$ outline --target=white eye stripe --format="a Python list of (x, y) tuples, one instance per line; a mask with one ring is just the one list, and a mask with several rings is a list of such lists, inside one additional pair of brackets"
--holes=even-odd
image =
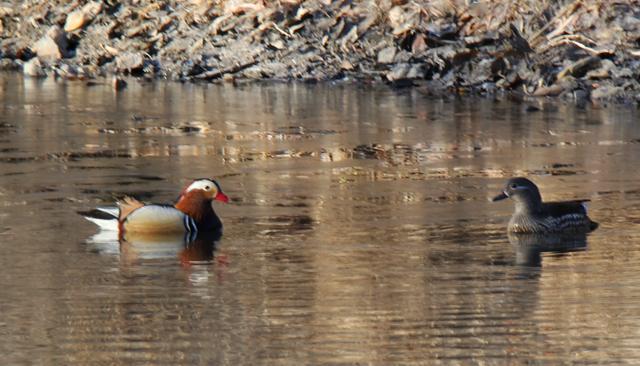
[(212, 190), (217, 190), (217, 186), (216, 185), (213, 181), (206, 179), (202, 179), (194, 182), (190, 185), (188, 187), (185, 192), (188, 192), (192, 190), (198, 190), (196, 189), (208, 191), (214, 189)]

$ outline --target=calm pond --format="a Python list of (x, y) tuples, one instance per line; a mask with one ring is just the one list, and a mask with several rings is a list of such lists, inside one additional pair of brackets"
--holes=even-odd
[[(237, 86), (131, 82), (128, 88), (116, 94), (108, 83), (90, 86), (84, 83), (28, 80), (18, 75), (0, 75), (0, 329), (2, 364), (326, 365), (543, 364), (640, 364), (640, 125), (637, 111), (622, 107), (576, 109), (561, 103), (540, 105), (538, 112), (520, 103), (472, 99), (432, 100), (416, 89), (400, 90), (371, 86), (277, 84)], [(226, 227), (219, 241), (119, 242), (95, 236), (99, 229), (76, 213), (112, 203), (127, 194), (146, 201), (172, 202), (190, 178), (216, 177), (232, 202), (214, 204)], [(601, 227), (585, 239), (555, 243), (513, 241), (505, 233), (514, 202), (488, 203), (511, 176), (527, 176), (538, 184), (545, 200), (591, 199), (590, 215)]]

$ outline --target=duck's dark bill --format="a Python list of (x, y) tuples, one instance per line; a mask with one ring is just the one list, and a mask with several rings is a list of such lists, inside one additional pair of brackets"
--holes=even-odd
[(494, 202), (502, 200), (508, 198), (508, 195), (503, 192), (502, 193), (494, 197), (493, 197), (491, 201)]

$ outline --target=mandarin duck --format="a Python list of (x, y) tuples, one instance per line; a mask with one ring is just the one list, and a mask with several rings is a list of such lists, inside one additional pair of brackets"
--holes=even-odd
[(565, 232), (584, 233), (592, 231), (598, 227), (598, 223), (591, 220), (587, 215), (586, 200), (580, 200), (556, 202), (543, 202), (537, 186), (531, 181), (525, 178), (517, 177), (509, 180), (501, 193), (492, 199), (493, 202), (509, 198), (515, 200), (515, 211), (508, 224), (508, 232), (515, 233), (556, 233)]
[(228, 197), (223, 193), (218, 183), (211, 179), (198, 179), (193, 181), (182, 190), (175, 205), (157, 204), (146, 204), (130, 197), (126, 197), (118, 203), (118, 207), (97, 207), (97, 214), (85, 213), (84, 218), (98, 225), (102, 230), (117, 231), (122, 239), (125, 233), (129, 235), (166, 234), (188, 234), (192, 237), (200, 233), (213, 232), (221, 230), (222, 224), (212, 207), (212, 201), (217, 200), (225, 203), (229, 201)]

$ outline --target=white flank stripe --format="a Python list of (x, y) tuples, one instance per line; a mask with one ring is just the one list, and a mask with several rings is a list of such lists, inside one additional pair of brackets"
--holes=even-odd
[(189, 216), (187, 216), (189, 220), (191, 228), (192, 228), (191, 232), (197, 233), (197, 226), (195, 220)]
[(85, 219), (94, 223), (99, 226), (100, 230), (114, 231), (118, 231), (119, 227), (117, 219), (99, 219), (91, 217), (85, 217)]
[(183, 219), (183, 224), (186, 232), (189, 232), (190, 230), (189, 224), (188, 221), (188, 217), (186, 214)]
[(97, 210), (101, 211), (110, 215), (114, 217), (114, 218), (118, 218), (120, 212), (118, 207), (97, 207)]

